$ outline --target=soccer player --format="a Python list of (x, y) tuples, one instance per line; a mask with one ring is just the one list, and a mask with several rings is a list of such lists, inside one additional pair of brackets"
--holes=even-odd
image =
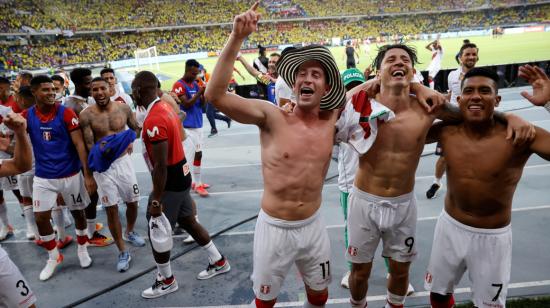
[[(147, 219), (163, 217), (169, 221), (169, 229), (174, 227), (176, 222), (190, 234), (205, 251), (208, 256), (209, 261), (207, 269), (202, 271), (198, 274), (197, 279), (207, 279), (228, 272), (230, 268), (229, 262), (220, 253), (212, 241), (207, 231), (196, 221), (193, 213), (192, 200), (189, 192), (191, 185), (190, 170), (186, 160), (181, 140), (180, 119), (170, 104), (159, 99), (157, 90), (158, 80), (152, 72), (142, 71), (137, 74), (132, 84), (133, 97), (138, 105), (146, 108), (147, 114), (143, 124), (142, 137), (145, 147), (144, 156), (151, 173), (153, 184), (153, 189), (148, 200)], [(178, 290), (178, 285), (172, 273), (170, 263), (170, 247), (162, 252), (157, 244), (157, 239), (151, 235), (157, 232), (158, 225), (151, 222), (149, 232), (154, 258), (158, 269), (158, 273), (153, 286), (143, 291), (141, 295), (145, 298), (155, 298)], [(167, 232), (161, 242), (171, 241), (171, 232)]]
[[(63, 257), (58, 250), (52, 226), (50, 222), (51, 210), (56, 204), (57, 195), (61, 194), (68, 205), (75, 220), (78, 247), (77, 252), (81, 267), (86, 268), (91, 266), (92, 261), (87, 250), (88, 237), (86, 233), (86, 222), (84, 209), (89, 201), (88, 192), (96, 191), (96, 184), (88, 167), (87, 154), (77, 116), (72, 109), (55, 103), (55, 93), (52, 80), (43, 74), (33, 78), (31, 82), (31, 88), (37, 104), (22, 113), (27, 119), (27, 127), (33, 148), (36, 166), (33, 187), (33, 208), (43, 246), (47, 249), (49, 258), (40, 274), (40, 280), (46, 280), (50, 278), (59, 264), (63, 261)], [(81, 172), (82, 167), (84, 178)]]
[[(475, 307), (504, 307), (506, 303), (507, 289), (510, 277), (512, 250), (511, 212), (514, 193), (527, 160), (534, 153), (546, 160), (550, 160), (550, 132), (536, 126), (536, 135), (534, 139), (521, 145), (514, 145), (507, 137), (506, 127), (494, 119), (494, 110), (501, 101), (497, 86), (499, 79), (497, 73), (481, 68), (474, 68), (465, 74), (458, 100), (464, 122), (458, 125), (443, 125), (439, 123), (433, 125), (427, 137), (427, 143), (439, 140), (446, 155), (448, 169), (447, 192), (444, 209), (437, 222), (435, 229), (431, 255), (425, 281), (426, 288), (431, 291), (431, 307), (449, 308), (454, 306), (453, 292), (456, 285), (466, 271), (472, 284), (472, 300)], [(529, 82), (533, 85), (537, 97), (537, 83), (543, 83), (546, 78), (546, 92), (550, 94), (550, 83), (544, 74), (538, 76), (535, 69), (535, 74), (527, 73)], [(550, 100), (549, 94), (540, 104)]]
[[(475, 66), (479, 59), (478, 54), (479, 50), (475, 44), (469, 43), (462, 46), (459, 53), (460, 64), (459, 68), (449, 73), (448, 78), (448, 86), (450, 98), (450, 103), (458, 106), (457, 97), (460, 93), (460, 86), (465, 74)], [(426, 197), (430, 199), (434, 197), (441, 186), (441, 179), (445, 172), (446, 166), (445, 159), (441, 150), (441, 146), (437, 143), (435, 154), (439, 156), (439, 157), (436, 163), (434, 183), (432, 185), (426, 193)]]
[(428, 71), (428, 77), (429, 87), (434, 90), (435, 86), (434, 80), (441, 68), (441, 63), (443, 56), (443, 49), (438, 38), (434, 41), (429, 43), (425, 48), (432, 52), (432, 59), (427, 69)]
[(186, 60), (185, 73), (182, 78), (174, 83), (172, 90), (178, 97), (180, 102), (180, 108), (187, 114), (183, 124), (186, 131), (187, 137), (184, 143), (188, 161), (193, 162), (192, 173), (193, 182), (192, 189), (203, 198), (208, 196), (207, 188), (210, 186), (202, 182), (201, 173), (202, 151), (204, 140), (202, 129), (203, 123), (202, 109), (206, 101), (203, 96), (205, 87), (200, 87), (197, 82), (197, 77), (200, 72), (199, 69), (200, 64), (194, 59)]
[[(64, 105), (74, 110), (77, 115), (78, 116), (82, 110), (95, 103), (94, 99), (91, 95), (91, 86), (92, 74), (90, 69), (86, 68), (76, 68), (70, 73), (70, 77), (75, 87), (74, 93), (64, 99)], [(96, 224), (98, 196), (96, 191), (90, 193), (90, 204), (85, 209), (87, 225), (87, 232), (89, 239), (89, 245), (100, 247), (107, 246), (113, 243), (113, 239), (102, 234), (98, 230), (102, 228), (102, 224)]]
[(133, 108), (133, 102), (130, 96), (119, 89), (118, 84), (117, 78), (115, 72), (112, 68), (105, 68), (100, 71), (100, 76), (108, 82), (111, 98), (111, 100), (124, 103), (128, 105), (129, 107)]
[[(19, 270), (9, 257), (6, 251), (0, 246), (0, 277), (0, 297), (3, 306), (10, 307), (35, 307), (36, 297), (28, 283)], [(26, 122), (21, 115), (11, 113), (3, 116), (2, 120), (5, 125), (14, 132), (15, 140), (14, 158), (0, 161), (0, 177), (14, 176), (27, 171), (31, 168), (32, 162), (32, 150), (29, 142), (27, 138), (26, 126)], [(21, 91), (23, 87), (18, 90)]]
[(59, 75), (54, 75), (50, 78), (53, 80), (55, 92), (56, 92), (56, 103), (63, 103), (63, 100), (65, 96), (66, 91), (65, 86), (65, 81), (63, 77)]
[(356, 66), (356, 61), (354, 56), (356, 55), (359, 60), (359, 55), (351, 43), (352, 43), (351, 40), (348, 40), (346, 44), (345, 52), (346, 62), (346, 68), (348, 69), (357, 67)]
[(232, 32), (219, 58), (206, 91), (206, 96), (217, 108), (237, 121), (258, 126), (260, 130), (262, 165), (264, 188), (260, 211), (255, 230), (252, 279), (255, 296), (254, 304), (258, 307), (273, 307), (285, 277), (292, 265), (296, 264), (304, 280), (307, 296), (305, 307), (323, 306), (328, 298), (328, 285), (330, 281), (330, 241), (320, 217), (321, 193), (324, 179), (328, 169), (333, 144), (334, 126), (338, 113), (334, 110), (345, 102), (345, 92), (336, 63), (331, 53), (324, 47), (316, 45), (298, 49), (286, 49), (280, 58), (277, 67), (278, 72), (293, 87), (297, 100), (297, 106), (291, 113), (261, 100), (247, 99), (227, 92), (227, 84), (230, 80), (232, 67), (243, 42), (256, 28), (260, 16), (256, 12), (257, 2), (248, 11), (235, 17)]
[[(389, 258), (389, 275), (386, 307), (403, 307), (407, 292), (409, 267), (416, 255), (415, 236), (417, 215), (414, 194), (415, 173), (424, 144), (425, 137), (431, 125), (437, 117), (446, 121), (460, 121), (460, 116), (456, 108), (449, 103), (429, 114), (419, 103), (417, 97), (411, 95), (411, 85), (417, 60), (415, 51), (406, 45), (387, 45), (380, 49), (374, 62), (380, 81), (380, 93), (371, 99), (365, 91), (356, 93), (348, 103), (337, 124), (338, 133), (337, 139), (350, 143), (360, 155), (354, 186), (348, 200), (348, 222), (349, 244), (346, 256), (353, 263), (349, 281), (352, 307), (365, 307), (368, 284), (373, 258), (380, 239), (383, 243), (382, 256)], [(504, 115), (509, 123), (508, 131), (515, 131), (517, 140), (528, 138), (534, 134), (532, 126), (513, 115)]]
[[(129, 251), (125, 248), (124, 239), (137, 247), (145, 246), (145, 242), (134, 229), (138, 214), (139, 188), (131, 157), (128, 153), (128, 149), (136, 138), (136, 132), (139, 128), (130, 107), (124, 103), (115, 102), (112, 98), (112, 85), (101, 77), (96, 77), (91, 84), (91, 93), (96, 103), (80, 112), (80, 123), (86, 145), (90, 153), (89, 158), (90, 168), (98, 186), (98, 196), (106, 211), (109, 228), (119, 252), (117, 270), (123, 272), (129, 269), (131, 258)], [(119, 199), (126, 203), (126, 229), (123, 234), (118, 212), (118, 203)], [(125, 129), (127, 125), (130, 129)]]

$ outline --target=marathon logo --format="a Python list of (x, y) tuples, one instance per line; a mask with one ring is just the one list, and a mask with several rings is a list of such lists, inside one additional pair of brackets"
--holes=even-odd
[(51, 132), (49, 131), (44, 131), (43, 134), (43, 140), (48, 141), (50, 141), (52, 138)]
[(263, 294), (269, 294), (270, 292), (270, 285), (261, 285), (260, 288), (260, 292)]
[(358, 250), (358, 248), (351, 246), (349, 246), (348, 249), (348, 254), (351, 256), (357, 256)]

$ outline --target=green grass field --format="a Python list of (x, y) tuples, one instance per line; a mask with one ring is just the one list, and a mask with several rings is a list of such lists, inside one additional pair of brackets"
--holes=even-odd
[[(496, 40), (490, 36), (470, 37), (468, 38), (480, 48), (480, 59), (478, 66), (527, 62), (531, 61), (550, 60), (550, 32), (544, 32), (540, 33), (534, 33), (514, 34), (504, 35)], [(454, 57), (459, 50), (464, 38), (453, 38), (451, 39), (442, 39), (441, 42), (445, 52), (443, 59), (442, 68), (456, 68), (457, 66)], [(183, 75), (184, 69), (184, 62), (160, 63), (160, 71), (155, 71), (155, 73), (161, 73), (172, 78), (163, 82), (163, 89), (169, 90), (174, 82)], [(431, 53), (424, 48), (428, 41), (413, 41), (408, 44), (416, 47), (418, 52), (420, 63), (417, 67), (421, 70), (425, 69), (429, 64), (431, 57)], [(366, 68), (372, 61), (376, 53), (376, 46), (372, 43), (370, 54), (367, 54), (361, 49), (358, 68), (362, 70)], [(345, 70), (344, 47), (333, 47), (331, 50), (335, 57), (341, 70)], [(256, 81), (249, 75), (241, 64), (237, 62), (236, 67), (245, 77), (244, 80), (236, 75), (237, 82), (241, 84), (252, 84)], [(199, 60), (207, 69), (210, 73), (211, 72), (217, 60), (217, 57)], [(256, 54), (247, 54), (246, 57), (250, 62), (256, 57)], [(128, 68), (128, 71), (135, 71), (135, 68)], [(143, 67), (143, 69), (148, 69), (148, 67)]]

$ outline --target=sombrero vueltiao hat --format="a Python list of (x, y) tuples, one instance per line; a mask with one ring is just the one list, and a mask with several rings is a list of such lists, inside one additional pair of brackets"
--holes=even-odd
[(346, 91), (341, 79), (338, 67), (332, 54), (326, 47), (318, 45), (312, 45), (300, 48), (289, 47), (282, 52), (281, 57), (277, 63), (277, 71), (287, 84), (292, 88), (295, 82), (298, 69), (302, 64), (310, 60), (314, 60), (319, 61), (325, 70), (326, 76), (330, 89), (321, 99), (320, 108), (324, 110), (331, 110), (341, 107), (345, 102), (345, 97)]

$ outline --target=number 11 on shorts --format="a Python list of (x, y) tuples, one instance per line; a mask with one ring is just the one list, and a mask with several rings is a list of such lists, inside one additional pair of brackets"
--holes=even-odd
[(322, 269), (322, 279), (327, 279), (327, 277), (330, 277), (330, 261), (326, 261), (326, 262), (320, 264), (320, 265)]

